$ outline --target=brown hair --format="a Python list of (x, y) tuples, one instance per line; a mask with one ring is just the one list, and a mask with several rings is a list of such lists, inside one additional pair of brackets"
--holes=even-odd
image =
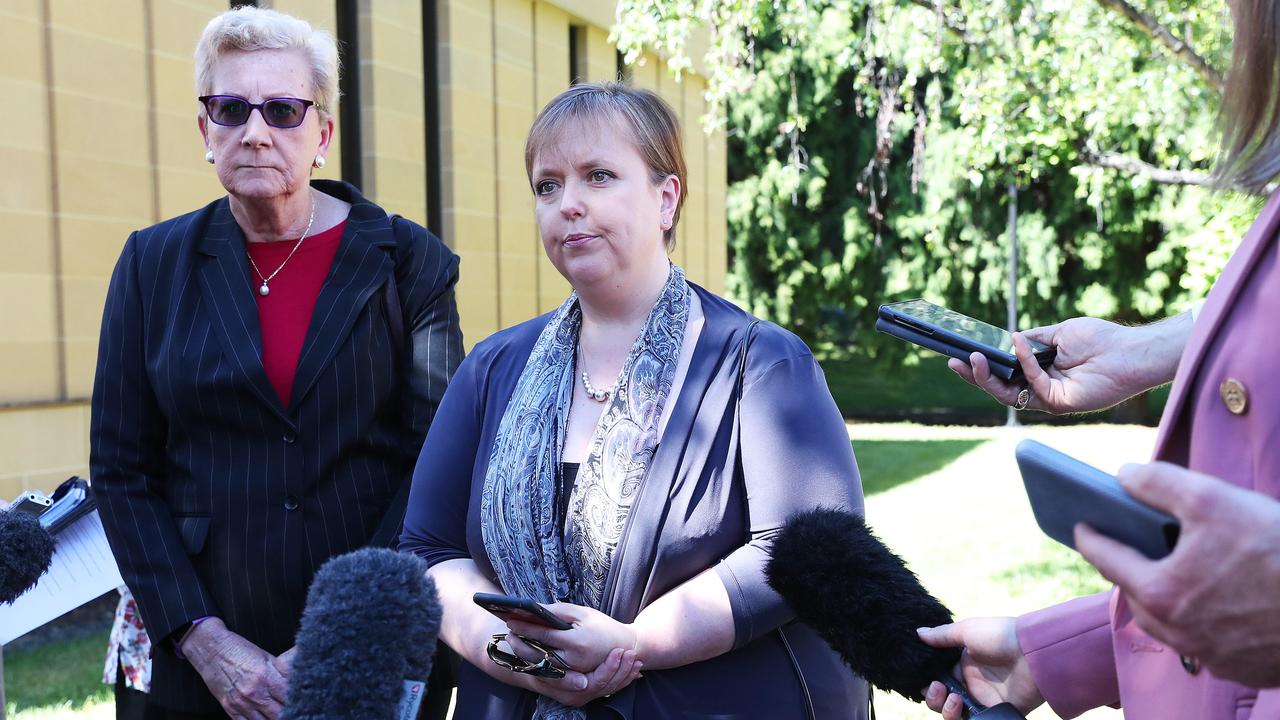
[(584, 125), (597, 127), (609, 124), (622, 127), (629, 133), (632, 143), (643, 159), (655, 185), (674, 175), (679, 181), (680, 193), (670, 227), (663, 234), (668, 250), (674, 249), (676, 228), (687, 193), (687, 172), (679, 120), (669, 105), (653, 92), (614, 82), (576, 84), (549, 102), (538, 115), (531, 128), (525, 146), (526, 171), (532, 186), (532, 168), (537, 155), (565, 132), (574, 130)]
[(1262, 191), (1280, 171), (1280, 93), (1275, 85), (1280, 78), (1280, 4), (1275, 0), (1235, 0), (1232, 6), (1235, 30), (1232, 66), (1227, 79), (1223, 99), (1222, 122), (1223, 132), (1222, 151), (1216, 171), (1217, 182), (1226, 186), (1236, 185), (1257, 193)]

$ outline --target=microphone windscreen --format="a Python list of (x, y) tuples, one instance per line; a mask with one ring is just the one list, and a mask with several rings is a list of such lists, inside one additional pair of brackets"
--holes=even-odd
[(355, 720), (389, 720), (395, 717), (408, 680), (426, 686), (441, 620), (441, 610), (433, 582), (425, 576), (426, 564), (415, 556), (384, 549), (366, 548), (331, 559), (320, 568), (310, 588), (297, 639), (282, 720), (310, 720), (344, 718)]
[(853, 671), (878, 688), (894, 691), (918, 703), (923, 700), (921, 692), (933, 680), (948, 675), (960, 656), (959, 648), (935, 649), (920, 641), (915, 629), (949, 623), (953, 619), (949, 610), (923, 588), (914, 574), (869, 529), (860, 515), (840, 510), (820, 509), (793, 516), (775, 539), (766, 569), (767, 582), (791, 605), (799, 620), (813, 628), (842, 658)]
[(29, 513), (18, 511), (0, 511), (0, 603), (10, 603), (36, 584), (38, 580), (49, 568), (55, 546), (54, 540), (48, 531), (41, 526), (37, 517)]

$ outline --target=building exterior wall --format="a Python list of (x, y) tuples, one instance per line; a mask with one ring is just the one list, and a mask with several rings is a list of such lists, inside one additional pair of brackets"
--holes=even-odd
[[(0, 3), (0, 93), (22, 112), (0, 113), (0, 305), (0, 498), (11, 499), (24, 489), (50, 490), (69, 474), (87, 475), (88, 398), (91, 393), (104, 295), (120, 248), (131, 231), (202, 206), (225, 194), (204, 155), (195, 120), (192, 50), (207, 21), (230, 6), (228, 0), (13, 0)], [(390, 210), (437, 229), (462, 259), (458, 302), (468, 347), (495, 331), (557, 307), (570, 288), (545, 258), (537, 232), (523, 158), (524, 137), (540, 107), (568, 86), (571, 80), (612, 80), (618, 76), (617, 53), (607, 41), (614, 3), (597, 0), (348, 0), (356, 3), (358, 57), (349, 58), (359, 76), (359, 167), (364, 193)], [(650, 54), (632, 73), (636, 84), (656, 90), (683, 118), (690, 193), (679, 227), (674, 260), (686, 268), (691, 279), (721, 293), (725, 274), (725, 157), (723, 132), (709, 136), (701, 131), (703, 79), (694, 73), (674, 81), (660, 58)], [(259, 4), (297, 15), (336, 36), (341, 0), (262, 0)], [(438, 68), (439, 128), (431, 128), (424, 65), (431, 51)], [(334, 108), (337, 132), (327, 165), (315, 177), (342, 178), (343, 116)], [(436, 38), (426, 38), (423, 12), (436, 12)], [(429, 217), (432, 192), (439, 194), (440, 217)], [(440, 157), (430, 156), (437, 131)], [(579, 39), (571, 53), (570, 27)]]

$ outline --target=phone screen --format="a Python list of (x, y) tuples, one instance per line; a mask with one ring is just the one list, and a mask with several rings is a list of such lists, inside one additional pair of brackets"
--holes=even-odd
[[(1008, 331), (970, 317), (922, 300), (912, 300), (893, 304), (892, 307), (904, 315), (921, 320), (956, 334), (1012, 354), (1013, 350), (1012, 336)], [(1029, 339), (1033, 352), (1039, 352), (1049, 348), (1045, 345)]]

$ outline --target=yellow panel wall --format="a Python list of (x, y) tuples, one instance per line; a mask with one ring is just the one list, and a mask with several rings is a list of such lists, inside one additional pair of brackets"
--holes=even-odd
[(23, 402), (55, 397), (60, 393), (57, 283), (50, 169), (52, 151), (48, 107), (49, 94), (45, 76), (45, 31), (38, 3), (0, 5), (0, 47), (4, 47), (4, 62), (0, 64), (0, 96), (23, 111), (0, 113), (0, 185), (0, 253), (0, 391), (0, 402)]
[(144, 0), (110, 3), (83, 3), (72, 0), (49, 0), (54, 115), (53, 120), (58, 214), (67, 233), (60, 240), (66, 395), (72, 398), (85, 398), (91, 393), (103, 299), (115, 258), (124, 239), (118, 228), (150, 226), (157, 218), (151, 135), (151, 99), (147, 23)]
[(536, 113), (535, 100), (534, 4), (529, 0), (494, 0), (494, 94), (496, 133), (495, 160), (495, 185), (497, 196), (497, 281), (499, 310), (498, 327), (508, 327), (536, 315), (539, 308), (539, 266), (544, 260), (533, 211), (533, 197), (527, 178), (523, 154), (525, 140)]
[(386, 209), (422, 224), (426, 222), (426, 139), (421, 5), (399, 0), (366, 0), (359, 5), (361, 69), (363, 180), (365, 194)]
[(615, 47), (608, 43), (608, 30), (597, 26), (586, 26), (585, 80), (593, 82), (613, 81), (617, 80), (617, 53)]
[(457, 297), (464, 337), (469, 346), (499, 329), (498, 284), (495, 218), (497, 214), (494, 165), (495, 151), (493, 18), (491, 3), (466, 0), (441, 0), (438, 7), (440, 36), (441, 171), (444, 238), (462, 259)]
[[(569, 34), (570, 16), (559, 8), (539, 1), (535, 6), (535, 31), (536, 103), (539, 110), (548, 102), (568, 87), (570, 71), (569, 64)], [(539, 312), (547, 312), (559, 306), (571, 291), (569, 284), (546, 258), (545, 253), (539, 252)]]
[(88, 404), (68, 404), (43, 407), (0, 409), (0, 499), (11, 502), (21, 491), (34, 490), (49, 493), (62, 481), (73, 475), (88, 477), (88, 445), (90, 414)]
[(707, 264), (707, 196), (706, 135), (702, 129), (700, 118), (704, 111), (703, 84), (700, 78), (685, 73), (682, 84), (683, 98), (682, 125), (685, 155), (688, 172), (688, 193), (682, 213), (680, 239), (684, 246), (683, 262), (689, 278), (704, 286), (708, 283)]

